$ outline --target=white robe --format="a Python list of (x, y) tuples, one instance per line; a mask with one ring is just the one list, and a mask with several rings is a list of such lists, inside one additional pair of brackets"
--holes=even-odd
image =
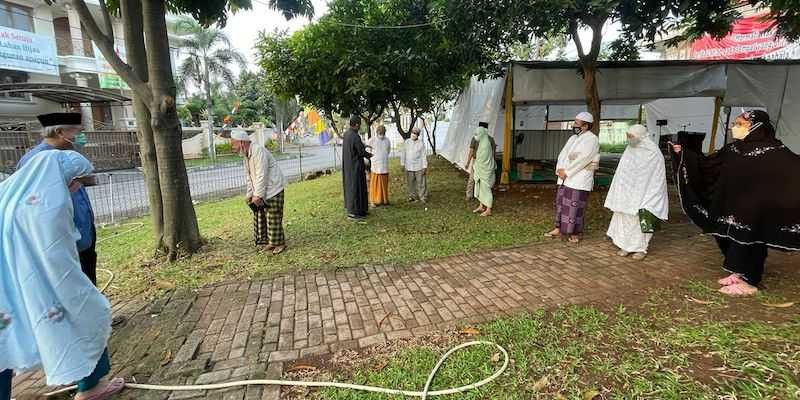
[(642, 233), (637, 212), (641, 209), (646, 209), (661, 220), (667, 220), (669, 204), (664, 157), (656, 145), (645, 136), (637, 146), (629, 145), (624, 152), (617, 169), (605, 202), (605, 207), (614, 212), (607, 234), (613, 240), (615, 245), (626, 252), (646, 252), (652, 235)]

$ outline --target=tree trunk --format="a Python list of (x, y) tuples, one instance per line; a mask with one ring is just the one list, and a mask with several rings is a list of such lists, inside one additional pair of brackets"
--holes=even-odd
[(588, 108), (593, 117), (594, 121), (592, 125), (592, 131), (597, 135), (599, 135), (601, 113), (601, 106), (596, 78), (596, 72), (597, 70), (595, 62), (587, 61), (581, 63), (584, 75), (584, 87), (586, 102)]
[[(133, 103), (137, 126), (137, 133), (140, 149), (140, 155), (147, 189), (154, 235), (154, 249), (159, 252), (163, 247), (163, 222), (162, 201), (155, 146), (152, 128), (150, 124), (150, 113), (146, 105), (134, 91)], [(144, 82), (148, 82), (147, 60), (144, 42), (142, 12), (139, 0), (121, 0), (120, 5), (122, 18), (124, 22), (124, 29), (125, 45), (130, 64), (135, 74)]]
[(410, 124), (408, 130), (405, 130), (402, 125), (400, 106), (392, 102), (392, 107), (396, 126), (398, 130), (398, 132), (404, 140), (410, 138), (410, 133), (417, 121), (418, 115), (410, 108), (411, 118)]
[(175, 102), (176, 89), (170, 63), (170, 55), (165, 18), (166, 11), (164, 0), (142, 0), (145, 39), (147, 40), (149, 82), (153, 95), (149, 105), (162, 198), (164, 231), (162, 243), (168, 259), (173, 261), (183, 252), (191, 253), (199, 249), (202, 243), (192, 202), (189, 185), (182, 152), (182, 133)]

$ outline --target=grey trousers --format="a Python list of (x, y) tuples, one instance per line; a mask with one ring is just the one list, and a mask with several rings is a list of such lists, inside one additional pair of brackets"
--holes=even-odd
[(426, 175), (421, 171), (406, 171), (407, 183), (408, 191), (408, 195), (410, 199), (426, 201), (428, 195), (427, 188)]

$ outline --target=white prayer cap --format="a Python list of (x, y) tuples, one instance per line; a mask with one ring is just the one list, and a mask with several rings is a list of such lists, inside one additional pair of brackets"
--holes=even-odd
[(242, 141), (251, 141), (250, 137), (244, 129), (233, 129), (231, 132), (231, 139)]
[(647, 131), (646, 127), (640, 124), (634, 124), (636, 125), (632, 125), (628, 130), (628, 134), (629, 133), (632, 135), (637, 138), (643, 138), (647, 135)]
[(575, 119), (589, 123), (593, 123), (593, 118), (592, 114), (589, 113), (584, 111), (585, 112), (580, 112), (576, 117)]

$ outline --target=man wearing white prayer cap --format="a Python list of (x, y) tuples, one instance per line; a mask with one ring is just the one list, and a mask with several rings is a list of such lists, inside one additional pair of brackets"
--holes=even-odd
[(265, 245), (267, 250), (274, 255), (282, 253), (286, 248), (285, 238), (282, 224), (284, 205), (284, 190), (287, 185), (287, 180), (274, 157), (264, 146), (253, 143), (244, 129), (234, 129), (231, 133), (232, 148), (243, 157), (247, 186), (246, 202), (254, 214), (254, 234), (256, 245)]
[(628, 145), (621, 158), (605, 202), (605, 207), (611, 210), (613, 214), (607, 233), (619, 250), (618, 255), (624, 257), (632, 254), (632, 259), (641, 260), (645, 258), (650, 241), (653, 235), (653, 218), (667, 221), (669, 205), (664, 158), (659, 148), (648, 136), (646, 127), (639, 125), (632, 125), (627, 132)]
[(572, 128), (574, 135), (570, 137), (558, 156), (556, 171), (558, 186), (555, 205), (555, 228), (544, 235), (548, 237), (559, 237), (566, 238), (573, 243), (578, 243), (583, 232), (585, 213), (589, 195), (593, 188), (594, 182), (594, 173), (599, 163), (599, 139), (591, 130), (594, 122), (592, 115), (587, 112), (581, 112), (576, 117)]

